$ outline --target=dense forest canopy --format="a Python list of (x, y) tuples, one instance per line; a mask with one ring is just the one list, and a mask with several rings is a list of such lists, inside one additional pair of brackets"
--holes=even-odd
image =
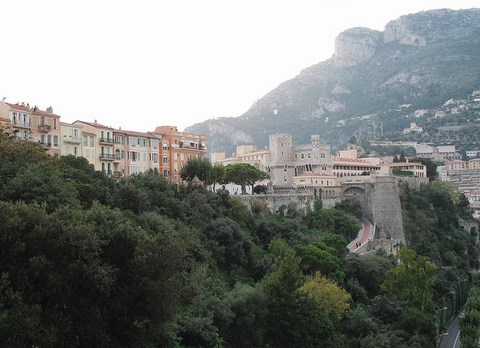
[[(0, 346), (17, 347), (300, 347), (433, 347), (435, 336), (465, 298), (470, 270), (478, 268), (477, 230), (466, 232), (458, 226), (457, 217), (470, 218), (464, 200), (448, 187), (434, 183), (417, 190), (403, 186), (401, 195), (409, 248), (402, 248), (397, 258), (379, 252), (363, 256), (349, 254), (346, 245), (358, 232), (361, 209), (356, 201), (345, 201), (333, 209), (324, 209), (319, 201), (310, 212), (289, 207), (280, 214), (272, 214), (260, 204), (251, 212), (236, 198), (221, 189), (215, 193), (200, 187), (173, 186), (157, 173), (149, 172), (116, 181), (95, 170), (84, 158), (66, 157), (50, 158), (37, 145), (0, 136)], [(458, 302), (451, 302), (451, 289), (457, 289)]]

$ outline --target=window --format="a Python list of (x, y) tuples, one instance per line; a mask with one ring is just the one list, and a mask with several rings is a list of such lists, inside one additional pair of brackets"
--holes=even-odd
[(146, 162), (147, 160), (147, 154), (145, 153), (143, 153), (143, 161)]
[(163, 156), (163, 162), (164, 164), (168, 163), (168, 157), (167, 156)]
[(163, 175), (164, 177), (168, 177), (168, 170), (164, 170)]
[(90, 142), (89, 146), (92, 147), (94, 147), (94, 137), (92, 136), (90, 136)]
[(90, 151), (91, 150), (87, 149), (85, 151), (85, 155), (88, 159), (90, 156)]
[(57, 127), (57, 120), (55, 117), (53, 120), (53, 127), (56, 131)]
[(85, 135), (83, 137), (83, 145), (86, 146), (87, 146), (88, 137)]
[(54, 146), (58, 146), (58, 136), (56, 135), (55, 134), (53, 138), (54, 140)]

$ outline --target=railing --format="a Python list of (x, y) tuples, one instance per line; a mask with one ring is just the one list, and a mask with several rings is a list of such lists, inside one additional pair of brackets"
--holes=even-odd
[(114, 177), (118, 177), (122, 176), (122, 173), (119, 171), (113, 171), (113, 175)]
[(52, 147), (52, 143), (47, 143), (43, 142), (45, 143), (39, 143), (45, 148), (51, 148)]
[(109, 138), (100, 138), (99, 141), (100, 143), (113, 144), (114, 144), (114, 140)]
[(51, 131), (51, 126), (49, 125), (41, 124), (38, 126), (38, 130), (43, 132), (47, 132)]
[(31, 121), (27, 121), (13, 120), (13, 125), (27, 127), (31, 127)]
[(108, 160), (114, 160), (115, 156), (112, 154), (100, 154), (99, 157), (99, 159)]
[(66, 142), (77, 143), (81, 143), (81, 138), (79, 137), (72, 137), (68, 138), (64, 138), (65, 143)]

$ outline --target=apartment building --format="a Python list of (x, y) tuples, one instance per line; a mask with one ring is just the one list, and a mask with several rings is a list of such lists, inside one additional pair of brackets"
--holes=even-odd
[(31, 112), (29, 104), (22, 103), (16, 104), (7, 103), (2, 101), (0, 104), (0, 115), (3, 119), (7, 119), (10, 121), (11, 127), (10, 129), (12, 133), (8, 135), (10, 135), (20, 139), (28, 141), (32, 140), (31, 137)]
[(60, 141), (61, 132), (60, 125), (60, 116), (53, 113), (52, 107), (49, 107), (44, 111), (35, 106), (31, 110), (30, 118), (31, 120), (31, 140), (41, 144), (49, 155), (59, 156), (61, 154)]
[(82, 156), (86, 158), (91, 164), (93, 164), (96, 170), (100, 170), (109, 175), (113, 175), (113, 163), (115, 159), (114, 150), (113, 128), (97, 123), (97, 121), (91, 122), (81, 121), (77, 120), (72, 124), (84, 127), (83, 128), (82, 151)]
[(114, 153), (113, 174), (115, 177), (128, 176), (152, 170), (159, 172), (159, 147), (160, 141), (158, 137), (151, 133), (140, 132), (124, 130), (114, 130)]
[(169, 181), (177, 184), (183, 182), (180, 175), (182, 166), (190, 159), (197, 158), (206, 156), (207, 149), (206, 144), (207, 136), (177, 131), (177, 126), (160, 126), (155, 129), (154, 135), (160, 140), (159, 149), (159, 160), (160, 164), (159, 168), (160, 174), (169, 179)]
[(83, 152), (82, 144), (83, 136), (83, 126), (60, 122), (60, 154), (63, 156), (72, 155), (76, 157), (82, 156)]

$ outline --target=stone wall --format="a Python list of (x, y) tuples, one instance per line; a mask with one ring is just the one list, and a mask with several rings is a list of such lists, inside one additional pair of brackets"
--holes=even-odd
[(313, 210), (315, 199), (314, 194), (262, 194), (260, 195), (243, 195), (237, 196), (251, 211), (252, 207), (252, 203), (257, 200), (266, 202), (268, 207), (271, 212), (276, 213), (279, 211), (282, 206), (287, 207), (295, 205), (296, 209)]
[(403, 226), (403, 221), (398, 185), (396, 178), (392, 176), (375, 176), (371, 186), (369, 187), (370, 191), (369, 196), (372, 220), (371, 221), (375, 223), (380, 232), (384, 232), (388, 239), (398, 240), (403, 244), (405, 244), (405, 238)]

